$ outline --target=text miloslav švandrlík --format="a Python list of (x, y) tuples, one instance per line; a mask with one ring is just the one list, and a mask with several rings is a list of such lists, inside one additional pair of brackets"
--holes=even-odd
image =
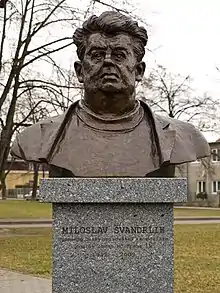
[(71, 234), (105, 234), (109, 232), (111, 232), (114, 234), (141, 234), (152, 233), (154, 234), (165, 233), (165, 229), (164, 226), (120, 226), (114, 225), (113, 227), (105, 226), (68, 226), (62, 227), (62, 234), (70, 235)]

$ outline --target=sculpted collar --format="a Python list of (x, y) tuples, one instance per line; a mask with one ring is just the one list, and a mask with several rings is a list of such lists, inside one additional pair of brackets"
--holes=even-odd
[(90, 110), (81, 99), (76, 107), (76, 114), (81, 121), (82, 121), (88, 126), (98, 131), (102, 131), (106, 132), (107, 131), (116, 132), (120, 131), (125, 132), (131, 131), (137, 126), (138, 126), (143, 119), (144, 115), (144, 111), (143, 107), (140, 106), (140, 103), (137, 99), (135, 106), (135, 108), (131, 111), (122, 116), (114, 116), (107, 119), (103, 116), (102, 115), (98, 115)]

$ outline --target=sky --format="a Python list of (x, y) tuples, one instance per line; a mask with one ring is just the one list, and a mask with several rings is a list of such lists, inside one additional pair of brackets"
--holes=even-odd
[(219, 15), (220, 9), (220, 2), (217, 0), (177, 0), (153, 0), (147, 1), (143, 0), (139, 0), (139, 9), (142, 16), (150, 25), (149, 32), (149, 41), (148, 45), (153, 52), (150, 61), (152, 65), (155, 59), (157, 63), (162, 64), (170, 70), (185, 75), (191, 75), (194, 79), (194, 85), (198, 91), (207, 91), (211, 92), (215, 95), (220, 95), (220, 73), (217, 73), (216, 66), (220, 66), (220, 19)]

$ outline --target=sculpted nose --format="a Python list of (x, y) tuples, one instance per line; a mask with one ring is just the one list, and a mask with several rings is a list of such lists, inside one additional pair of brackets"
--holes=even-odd
[(105, 65), (111, 65), (112, 64), (113, 66), (114, 63), (111, 57), (111, 51), (108, 51), (108, 49), (105, 55), (104, 62)]

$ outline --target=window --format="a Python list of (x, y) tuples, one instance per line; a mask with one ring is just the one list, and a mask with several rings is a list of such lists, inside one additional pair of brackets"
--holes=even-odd
[(206, 182), (204, 181), (197, 181), (197, 193), (205, 192), (206, 190)]
[(212, 193), (218, 193), (216, 192), (220, 191), (220, 181), (213, 181), (212, 184)]
[(219, 162), (220, 160), (220, 149), (212, 149), (211, 151), (212, 157), (212, 161), (215, 162)]
[(34, 166), (33, 163), (28, 163), (28, 169), (29, 171), (33, 171), (34, 170)]

